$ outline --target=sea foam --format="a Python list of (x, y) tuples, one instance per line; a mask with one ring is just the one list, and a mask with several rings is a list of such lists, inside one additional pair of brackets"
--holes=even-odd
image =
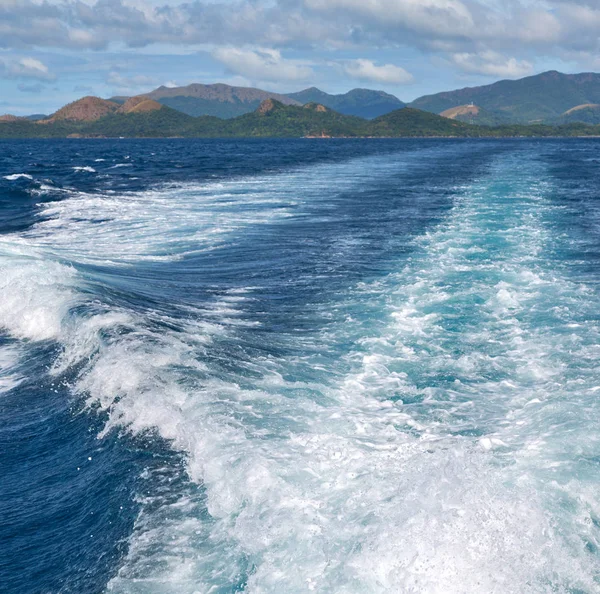
[(16, 173), (18, 174), (13, 174), (5, 176), (3, 178), (9, 181), (15, 181), (21, 179), (25, 179), (32, 180), (33, 178), (31, 175), (23, 173)]
[[(317, 306), (334, 320), (325, 330), (304, 336), (301, 355), (294, 336), (280, 336), (283, 354), (244, 357), (245, 310), (252, 305), (254, 287), (213, 296), (201, 304), (187, 304), (185, 317), (171, 317), (157, 306), (142, 311), (86, 298), (84, 262), (137, 262), (163, 255), (171, 258), (234, 238), (239, 233), (302, 213), (305, 201), (333, 200), (343, 190), (411, 169), (406, 160), (383, 158), (313, 168), (288, 174), (222, 183), (213, 187), (181, 187), (123, 196), (85, 194), (43, 207), (45, 219), (16, 241), (3, 272), (8, 298), (0, 310), (0, 324), (14, 336), (31, 340), (56, 339), (64, 348), (51, 373), (80, 367), (73, 391), (109, 414), (104, 433), (124, 427), (139, 434), (153, 427), (187, 458), (186, 471), (194, 486), (170, 495), (160, 506), (140, 493), (142, 507), (122, 567), (107, 589), (116, 592), (309, 592), (500, 593), (594, 591), (597, 560), (582, 553), (582, 541), (593, 543), (600, 504), (593, 484), (577, 465), (594, 454), (596, 414), (595, 324), (589, 323), (597, 298), (546, 261), (544, 253), (552, 239), (545, 222), (553, 213), (540, 163), (522, 158), (501, 157), (492, 174), (459, 191), (446, 221), (413, 242), (411, 259), (382, 279), (357, 284), (333, 305), (345, 315), (333, 317), (330, 302)], [(569, 410), (585, 411), (584, 430), (576, 434)], [(315, 224), (333, 220), (332, 213), (311, 212)], [(72, 258), (78, 267), (61, 263)]]

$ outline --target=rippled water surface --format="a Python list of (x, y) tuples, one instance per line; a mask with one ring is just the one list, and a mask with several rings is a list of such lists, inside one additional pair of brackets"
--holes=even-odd
[(593, 594), (600, 589), (600, 142), (573, 140), (156, 141), (2, 141), (0, 150), (0, 590), (12, 593), (258, 593)]

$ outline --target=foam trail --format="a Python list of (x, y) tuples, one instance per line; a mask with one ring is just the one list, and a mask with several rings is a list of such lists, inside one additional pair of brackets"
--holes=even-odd
[[(169, 189), (119, 200), (85, 195), (47, 207), (47, 220), (14, 243), (5, 273), (17, 280), (4, 288), (27, 295), (23, 305), (16, 297), (0, 314), (0, 324), (16, 336), (32, 340), (56, 339), (64, 349), (53, 370), (57, 375), (86, 361), (73, 389), (110, 414), (106, 430), (126, 427), (137, 433), (153, 427), (187, 456), (191, 485), (175, 494), (165, 484), (163, 500), (140, 498), (143, 504), (123, 567), (107, 588), (113, 592), (393, 592), (501, 594), (594, 591), (598, 587), (597, 522), (600, 506), (592, 474), (582, 472), (598, 441), (595, 358), (598, 330), (589, 312), (598, 307), (598, 297), (547, 258), (553, 241), (547, 225), (554, 212), (544, 166), (523, 154), (500, 158), (492, 174), (461, 190), (447, 221), (417, 241), (409, 264), (376, 283), (358, 285), (321, 308), (345, 313), (319, 334), (307, 335), (300, 350), (297, 336), (279, 337), (291, 354), (248, 358), (221, 365), (213, 347), (223, 341), (234, 345), (253, 287), (187, 309), (186, 318), (170, 318), (163, 312), (111, 307), (86, 297), (85, 282), (75, 270), (58, 262), (48, 268), (39, 261), (74, 253), (82, 261), (106, 260), (119, 263), (180, 254), (196, 246), (170, 243), (194, 222), (205, 238), (207, 229), (220, 227), (237, 204), (239, 218), (229, 225), (231, 235), (302, 208), (289, 189), (303, 187), (303, 196), (314, 201), (331, 189), (333, 175), (345, 189), (402, 171), (406, 165), (391, 157), (324, 167), (288, 175), (224, 184), (223, 191), (208, 190), (201, 207), (178, 188), (179, 203), (168, 203)], [(18, 323), (10, 313), (21, 307), (40, 323)], [(581, 419), (570, 414), (574, 408), (585, 411), (582, 434), (573, 431)], [(91, 207), (107, 223), (99, 229), (90, 215)], [(208, 225), (198, 222), (212, 212), (216, 213)], [(123, 257), (113, 247), (123, 241)]]
[[(203, 500), (185, 495), (162, 514), (160, 524), (142, 512), (128, 562), (108, 590), (119, 592), (160, 592), (228, 591), (237, 581), (248, 592), (359, 592), (496, 593), (545, 592), (595, 591), (598, 557), (582, 553), (582, 543), (598, 541), (593, 519), (600, 510), (585, 481), (545, 488), (564, 458), (572, 460), (571, 427), (557, 425), (554, 406), (531, 416), (536, 396), (551, 400), (560, 387), (566, 410), (585, 398), (596, 369), (574, 371), (583, 385), (575, 398), (565, 389), (564, 352), (549, 353), (562, 339), (563, 324), (532, 322), (526, 314), (553, 301), (560, 308), (587, 295), (585, 290), (547, 269), (543, 254), (549, 240), (544, 218), (552, 216), (548, 185), (537, 181), (544, 173), (537, 164), (509, 159), (499, 165), (493, 177), (465, 189), (447, 223), (422, 239), (409, 267), (376, 285), (359, 287), (345, 305), (357, 318), (337, 330), (339, 334), (322, 336), (320, 346), (354, 337), (358, 348), (323, 375), (321, 384), (290, 382), (283, 377), (306, 375), (306, 361), (261, 361), (263, 380), (246, 387), (211, 379), (179, 403), (183, 413), (161, 410), (163, 433), (190, 454), (189, 472), (203, 487), (211, 520), (202, 520)], [(379, 325), (356, 313), (367, 304), (381, 313)], [(574, 507), (568, 518), (558, 504), (568, 499)], [(545, 447), (535, 426), (547, 427)], [(586, 407), (596, 409), (595, 399), (586, 398)]]

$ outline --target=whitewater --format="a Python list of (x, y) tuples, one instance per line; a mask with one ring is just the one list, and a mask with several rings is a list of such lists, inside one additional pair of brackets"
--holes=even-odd
[[(218, 178), (161, 180), (140, 188), (136, 163), (152, 146), (139, 144), (111, 157), (84, 144), (63, 166), (64, 182), (25, 168), (0, 170), (7, 186), (38, 200), (22, 225), (0, 234), (0, 396), (5, 402), (0, 443), (10, 444), (24, 425), (9, 415), (35, 401), (35, 430), (54, 435), (53, 453), (65, 466), (43, 465), (58, 505), (55, 521), (69, 523), (66, 503), (61, 507), (61, 480), (72, 479), (89, 506), (69, 546), (98, 548), (85, 563), (65, 554), (62, 573), (49, 586), (43, 575), (20, 574), (15, 559), (25, 551), (0, 532), (9, 554), (0, 570), (14, 592), (207, 593), (424, 593), (428, 594), (591, 593), (600, 590), (600, 326), (597, 257), (600, 235), (596, 190), (598, 145), (593, 141), (413, 141), (335, 156), (319, 153), (268, 169), (220, 174)], [(46, 541), (29, 534), (29, 545), (42, 557), (61, 535), (55, 531)], [(8, 471), (4, 512), (11, 519), (16, 490)], [(106, 567), (95, 582), (79, 577), (106, 556)], [(41, 468), (33, 454), (18, 464), (35, 478)], [(255, 148), (229, 144), (230, 158), (242, 160)], [(107, 506), (116, 509), (113, 519), (94, 523), (89, 518)], [(95, 479), (106, 483), (92, 498), (88, 490)], [(116, 165), (130, 154), (132, 168)], [(31, 526), (26, 514), (14, 525)], [(60, 424), (48, 411), (61, 409)]]

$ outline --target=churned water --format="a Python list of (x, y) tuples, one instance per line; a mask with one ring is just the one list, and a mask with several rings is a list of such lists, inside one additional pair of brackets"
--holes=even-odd
[(600, 591), (600, 147), (598, 140), (396, 141), (73, 141), (2, 142), (0, 161), (0, 577), (2, 591), (18, 593), (422, 593), (427, 594), (592, 593)]

